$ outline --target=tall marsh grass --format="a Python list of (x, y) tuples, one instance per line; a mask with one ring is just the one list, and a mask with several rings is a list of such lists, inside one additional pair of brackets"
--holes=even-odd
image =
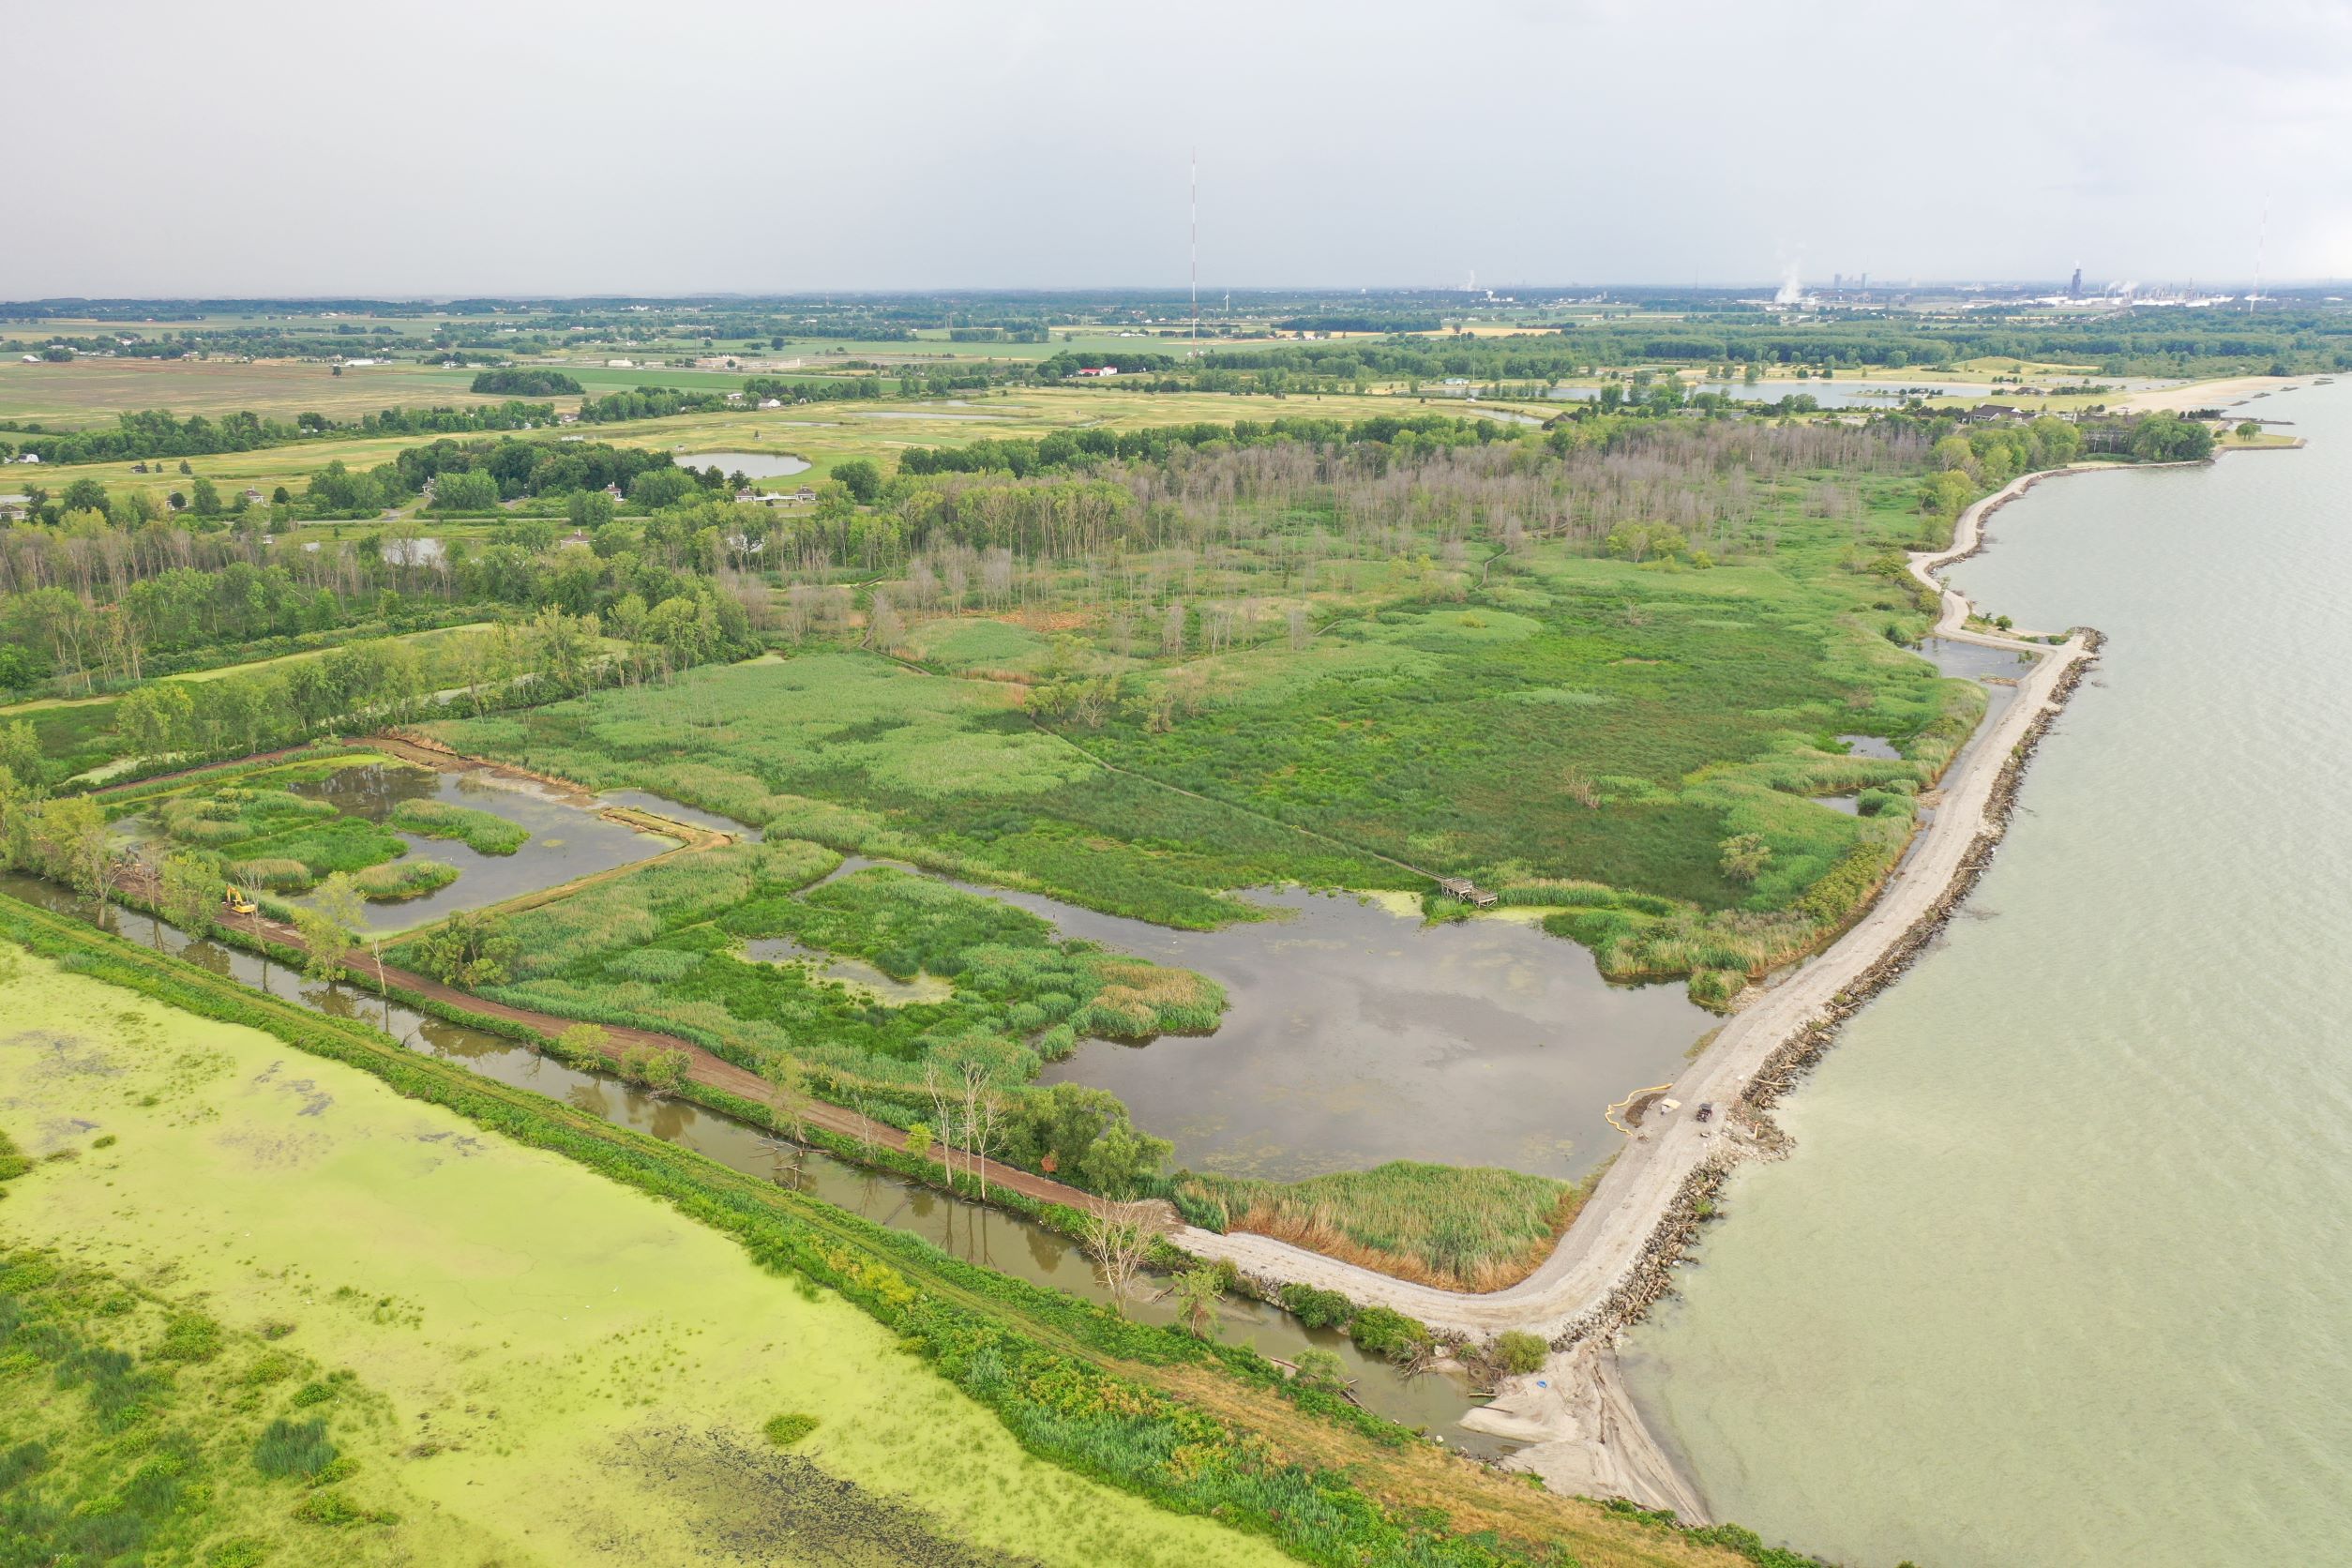
[(1343, 1172), (1289, 1184), (1215, 1175), (1181, 1175), (1174, 1184), (1173, 1199), (1186, 1218), (1208, 1229), (1264, 1234), (1397, 1276), (1452, 1289), (1492, 1290), (1520, 1280), (1541, 1261), (1579, 1208), (1587, 1187), (1498, 1168), (1463, 1168), (1398, 1161), (1358, 1172)]

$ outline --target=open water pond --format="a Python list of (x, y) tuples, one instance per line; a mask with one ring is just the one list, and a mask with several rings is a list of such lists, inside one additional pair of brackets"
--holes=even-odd
[(1085, 910), (1034, 894), (972, 887), (1052, 919), (1063, 934), (1207, 974), (1226, 988), (1231, 1006), (1213, 1036), (1163, 1036), (1144, 1046), (1085, 1040), (1071, 1058), (1048, 1067), (1042, 1082), (1075, 1081), (1110, 1090), (1128, 1105), (1138, 1126), (1175, 1141), (1175, 1163), (1196, 1169), (1287, 1180), (1407, 1159), (1513, 1168), (1572, 1180), (1590, 1172), (1622, 1141), (1606, 1122), (1606, 1108), (1635, 1089), (1672, 1078), (1692, 1044), (1716, 1022), (1676, 985), (1628, 988), (1605, 982), (1590, 952), (1521, 919), (1489, 917), (1436, 926), (1372, 900), (1289, 890), (1251, 895), (1285, 917), (1208, 932), (1181, 931)]
[[(559, 1098), (606, 1120), (687, 1148), (746, 1173), (768, 1177), (883, 1226), (922, 1237), (954, 1257), (1099, 1303), (1110, 1299), (1087, 1259), (1071, 1239), (1024, 1218), (778, 1140), (764, 1131), (692, 1105), (648, 1093), (611, 1076), (577, 1070), (488, 1032), (445, 1022), (339, 985), (324, 985), (250, 954), (200, 939), (143, 914), (108, 907), (105, 927), (329, 1017), (360, 1018), (381, 1026), (412, 1050), (460, 1063), (486, 1078)], [(1224, 1309), (1219, 1336), (1289, 1362), (1312, 1345), (1338, 1354), (1361, 1403), (1394, 1421), (1444, 1434), (1448, 1444), (1476, 1455), (1500, 1455), (1521, 1445), (1460, 1429), (1455, 1425), (1478, 1402), (1462, 1374), (1438, 1371), (1409, 1378), (1334, 1331), (1307, 1328), (1285, 1311), (1236, 1297)], [(48, 882), (0, 872), (0, 894), (87, 920), (91, 903)], [(1147, 1321), (1168, 1323), (1177, 1316), (1172, 1299), (1130, 1300), (1129, 1315)]]
[(680, 466), (700, 470), (716, 466), (729, 474), (741, 473), (752, 478), (780, 477), (807, 472), (813, 466), (805, 459), (784, 452), (714, 451), (689, 454), (681, 452), (674, 455), (674, 460)]
[(396, 832), (410, 848), (407, 859), (430, 858), (456, 867), (459, 880), (430, 894), (403, 901), (369, 905), (371, 932), (389, 933), (557, 885), (586, 875), (643, 860), (675, 847), (677, 841), (618, 824), (545, 792), (477, 770), (450, 773), (386, 761), (343, 768), (321, 779), (291, 786), (291, 792), (328, 801), (346, 814), (383, 823), (403, 800), (433, 800), (490, 813), (529, 830), (532, 837), (509, 856), (480, 853), (458, 839)]
[(1950, 639), (1931, 637), (1922, 641), (1918, 651), (1948, 677), (1983, 680), (1989, 678), (2016, 679), (2023, 675), (2041, 656)]

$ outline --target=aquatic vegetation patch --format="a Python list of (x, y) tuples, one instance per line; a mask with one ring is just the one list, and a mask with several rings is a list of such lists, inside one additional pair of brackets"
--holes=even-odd
[(428, 859), (412, 859), (367, 867), (353, 877), (353, 885), (367, 900), (382, 902), (405, 900), (430, 894), (459, 880), (459, 869), (445, 863)]
[(288, 860), (301, 863), (316, 879), (337, 872), (354, 873), (397, 859), (407, 852), (407, 845), (382, 826), (355, 818), (330, 815), (284, 831), (234, 843), (221, 852), (234, 876), (236, 865), (253, 860)]
[(11, 1560), (337, 1564), (369, 1560), (365, 1546), (322, 1534), (309, 1486), (332, 1481), (354, 1486), (366, 1517), (396, 1522), (409, 1500), (392, 1474), (345, 1456), (334, 1435), (377, 1431), (385, 1415), (380, 1396), (346, 1380), (343, 1398), (322, 1413), (300, 1414), (289, 1395), (293, 1381), (317, 1371), (316, 1364), (109, 1272), (54, 1251), (19, 1244), (0, 1253), (0, 1419), (8, 1434), (0, 1467)]
[(414, 799), (397, 802), (389, 817), (390, 827), (429, 837), (460, 840), (477, 852), (488, 855), (510, 855), (531, 837), (530, 830), (492, 813), (436, 800)]

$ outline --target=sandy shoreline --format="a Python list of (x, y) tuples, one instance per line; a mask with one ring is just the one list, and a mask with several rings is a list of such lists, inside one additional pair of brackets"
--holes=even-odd
[(1617, 1379), (1609, 1340), (1670, 1289), (1670, 1269), (1698, 1230), (1693, 1212), (1740, 1160), (1774, 1147), (1779, 1133), (1751, 1102), (1768, 1103), (1861, 1003), (1906, 968), (1991, 858), (2026, 755), (2096, 651), (2096, 634), (2077, 631), (2058, 646), (1968, 631), (1968, 601), (1932, 574), (1983, 548), (1984, 519), (2054, 473), (2026, 475), (1963, 511), (1947, 549), (1912, 555), (1910, 572), (1943, 597), (1935, 636), (2040, 656), (2012, 701), (1941, 782), (1943, 803), (1869, 911), (1832, 945), (1768, 988), (1729, 1020), (1669, 1091), (1687, 1107), (1712, 1102), (1719, 1119), (1704, 1124), (1684, 1114), (1641, 1130), (1628, 1142), (1553, 1254), (1524, 1281), (1489, 1294), (1458, 1293), (1395, 1279), (1262, 1236), (1182, 1229), (1169, 1239), (1198, 1256), (1229, 1261), (1263, 1285), (1302, 1281), (1405, 1312), (1437, 1328), (1482, 1339), (1510, 1328), (1540, 1333), (1557, 1348), (1543, 1374), (1506, 1380), (1496, 1399), (1464, 1425), (1532, 1443), (1511, 1461), (1561, 1490), (1623, 1497), (1698, 1521), (1705, 1514), (1696, 1490), (1651, 1438)]

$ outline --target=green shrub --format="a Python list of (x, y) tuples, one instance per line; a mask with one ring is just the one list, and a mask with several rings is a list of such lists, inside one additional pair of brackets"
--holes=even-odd
[(279, 893), (297, 894), (309, 891), (315, 882), (309, 867), (298, 860), (265, 857), (240, 862), (234, 866), (233, 875), (245, 886)]
[(1397, 1362), (1407, 1362), (1432, 1344), (1435, 1337), (1426, 1326), (1389, 1307), (1375, 1305), (1357, 1311), (1349, 1328), (1349, 1336), (1364, 1351)]
[(818, 1418), (803, 1413), (787, 1413), (775, 1416), (764, 1424), (762, 1430), (770, 1442), (778, 1447), (789, 1447), (812, 1433), (820, 1424)]
[(1299, 1352), (1295, 1364), (1297, 1381), (1310, 1388), (1337, 1390), (1346, 1384), (1345, 1364), (1336, 1352), (1320, 1347), (1310, 1347)]
[(421, 897), (454, 882), (460, 875), (456, 867), (445, 863), (428, 859), (415, 859), (368, 867), (352, 877), (353, 885), (365, 899), (380, 902), (398, 901)]
[(1278, 1293), (1280, 1304), (1310, 1328), (1343, 1328), (1355, 1315), (1355, 1304), (1341, 1292), (1313, 1287), (1298, 1282), (1284, 1285)]
[(1503, 1371), (1515, 1375), (1529, 1375), (1540, 1370), (1549, 1358), (1550, 1347), (1540, 1335), (1522, 1331), (1509, 1331), (1498, 1335), (1491, 1347), (1492, 1359)]

